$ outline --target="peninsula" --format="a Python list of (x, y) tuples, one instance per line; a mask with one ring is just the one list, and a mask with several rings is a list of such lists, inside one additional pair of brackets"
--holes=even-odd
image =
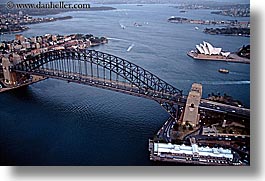
[(54, 17), (44, 17), (42, 18), (38, 17), (34, 17), (27, 15), (25, 15), (22, 11), (18, 11), (20, 12), (14, 14), (12, 13), (0, 14), (0, 19), (1, 17), (0, 24), (0, 32), (1, 34), (5, 34), (16, 33), (25, 31), (29, 29), (28, 25), (27, 27), (26, 25), (42, 23), (48, 22), (52, 22), (54, 21), (71, 19), (72, 17), (73, 16)]
[[(224, 52), (223, 53), (222, 48), (218, 48), (212, 47), (214, 46), (209, 43), (204, 41), (202, 44), (196, 45), (196, 50), (191, 50), (186, 54), (196, 60), (201, 60), (220, 61), (230, 62), (239, 63), (243, 63), (250, 64), (250, 59), (245, 56), (239, 56), (242, 54), (228, 52)], [(250, 56), (250, 51), (249, 53), (249, 58)]]
[[(205, 33), (217, 35), (223, 34), (224, 35), (246, 36), (250, 36), (250, 22), (248, 21), (227, 20), (218, 20), (220, 21), (214, 20), (201, 20), (189, 19), (184, 17), (180, 17), (170, 16), (172, 17), (168, 18), (168, 22), (173, 23), (185, 23), (192, 24), (211, 25), (220, 25), (216, 28), (205, 28), (204, 31)], [(227, 27), (222, 27), (225, 26)]]
[(203, 32), (208, 34), (215, 35), (223, 35), (238, 36), (242, 36), (249, 37), (250, 35), (250, 28), (246, 27), (228, 27), (224, 28), (205, 28)]

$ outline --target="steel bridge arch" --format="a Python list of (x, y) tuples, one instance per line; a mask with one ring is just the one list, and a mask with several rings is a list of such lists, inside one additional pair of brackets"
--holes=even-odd
[[(182, 90), (180, 90), (167, 83), (155, 75), (143, 68), (131, 62), (113, 55), (94, 50), (58, 50), (46, 52), (32, 57), (25, 58), (25, 60), (11, 67), (11, 71), (19, 72), (23, 73), (43, 75), (42, 74), (39, 69), (44, 65), (50, 62), (58, 60), (67, 59), (76, 60), (80, 62), (87, 62), (94, 65), (102, 67), (104, 70), (107, 69), (111, 73), (117, 74), (138, 88), (137, 96), (148, 98), (154, 100), (164, 107), (171, 116), (176, 119), (178, 111), (178, 105), (182, 96)], [(81, 72), (74, 72), (79, 74), (79, 79), (81, 79)], [(92, 74), (88, 76), (94, 77), (92, 69)], [(85, 71), (87, 71), (87, 67), (85, 67)], [(145, 95), (147, 91), (148, 95)], [(44, 77), (46, 75), (43, 73)], [(135, 95), (136, 93), (132, 94)], [(111, 75), (110, 78), (111, 81)]]

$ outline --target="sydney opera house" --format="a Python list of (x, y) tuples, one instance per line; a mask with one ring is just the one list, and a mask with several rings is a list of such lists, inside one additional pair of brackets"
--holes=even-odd
[(230, 54), (230, 52), (222, 52), (222, 48), (217, 48), (212, 46), (210, 43), (203, 41), (203, 44), (197, 45), (196, 44), (196, 48), (199, 54), (210, 55), (221, 55), (225, 57), (228, 57)]

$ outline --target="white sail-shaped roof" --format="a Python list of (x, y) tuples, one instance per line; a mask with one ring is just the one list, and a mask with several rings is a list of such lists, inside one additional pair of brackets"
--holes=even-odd
[(214, 48), (212, 52), (212, 54), (217, 55), (219, 55), (221, 53), (222, 49), (223, 48)]
[(214, 48), (210, 43), (204, 41), (203, 43), (206, 45), (209, 51), (210, 56), (212, 53), (213, 55)]
[(228, 57), (230, 54), (230, 52), (221, 52), (221, 55), (225, 57)]
[(196, 45), (196, 49), (200, 52), (198, 53), (204, 54), (205, 53), (203, 49), (200, 47), (202, 46)]
[(209, 55), (209, 51), (207, 47), (201, 44), (199, 45), (203, 48), (204, 52), (205, 55)]
[(213, 47), (213, 45), (205, 41), (204, 40), (202, 45), (202, 42), (200, 45), (196, 45), (196, 48), (200, 54), (211, 55), (221, 55), (227, 57), (230, 55), (230, 52), (222, 52), (222, 48), (217, 48)]
[(219, 55), (221, 52), (222, 48), (217, 48), (213, 47), (210, 43), (204, 41), (204, 43), (207, 47), (209, 51), (209, 54), (212, 55)]

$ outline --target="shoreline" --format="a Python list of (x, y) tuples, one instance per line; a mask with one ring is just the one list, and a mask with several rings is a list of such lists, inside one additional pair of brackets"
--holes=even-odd
[(250, 64), (250, 59), (245, 58), (241, 57), (237, 56), (239, 55), (234, 54), (234, 53), (229, 56), (231, 58), (226, 58), (222, 56), (218, 55), (217, 56), (209, 55), (198, 54), (194, 52), (189, 51), (188, 53), (187, 51), (187, 55), (192, 58), (196, 60), (214, 61), (222, 61), (226, 62), (241, 63)]
[(64, 16), (62, 17), (56, 17), (51, 20), (38, 21), (24, 24), (20, 24), (23, 26), (22, 29), (16, 30), (12, 30), (4, 32), (0, 32), (3, 34), (12, 34), (21, 33), (26, 31), (30, 29), (30, 27), (28, 25), (40, 24), (45, 23), (53, 22), (57, 21), (61, 21), (71, 19), (74, 17), (70, 16)]

